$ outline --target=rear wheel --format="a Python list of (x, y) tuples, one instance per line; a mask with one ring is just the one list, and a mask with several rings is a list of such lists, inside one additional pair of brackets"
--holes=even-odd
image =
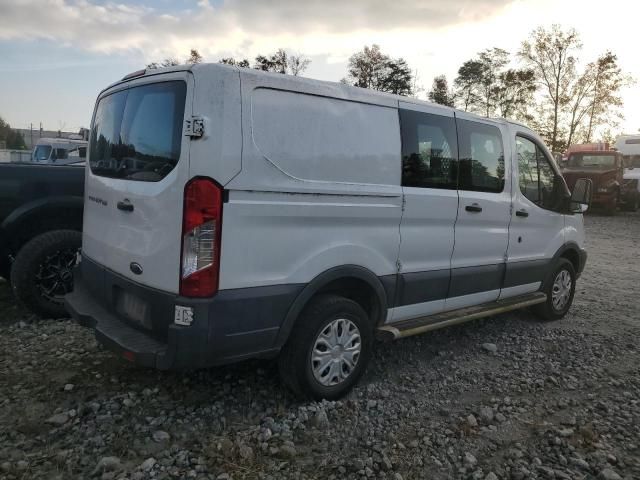
[(313, 300), (300, 316), (279, 358), (279, 369), (283, 383), (298, 395), (315, 399), (336, 399), (346, 394), (363, 374), (369, 361), (373, 344), (373, 327), (365, 311), (354, 301), (335, 295), (322, 295)]
[(560, 258), (547, 281), (543, 291), (547, 296), (546, 302), (535, 306), (534, 311), (539, 317), (545, 320), (557, 320), (563, 318), (571, 307), (575, 292), (576, 273), (573, 264), (568, 260), (564, 258)]
[(55, 230), (38, 235), (21, 248), (16, 257), (11, 270), (11, 283), (14, 294), (19, 302), (39, 316), (46, 318), (57, 318), (66, 317), (67, 313), (64, 307), (64, 295), (71, 292), (73, 288), (73, 279), (72, 270), (76, 263), (77, 255), (81, 245), (81, 233), (73, 230)]

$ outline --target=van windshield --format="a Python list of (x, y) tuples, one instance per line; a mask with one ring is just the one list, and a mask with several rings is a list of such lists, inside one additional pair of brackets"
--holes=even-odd
[(142, 181), (158, 181), (164, 178), (179, 162), (186, 91), (186, 84), (182, 81), (171, 81), (140, 86), (122, 90), (102, 98), (98, 104), (90, 136), (89, 161), (91, 170), (95, 175), (122, 179)]
[(44, 162), (48, 160), (52, 149), (52, 147), (48, 145), (38, 145), (35, 149), (33, 155), (33, 162)]

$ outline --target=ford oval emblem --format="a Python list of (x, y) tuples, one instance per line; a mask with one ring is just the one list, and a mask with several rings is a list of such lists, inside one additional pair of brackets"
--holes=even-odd
[(143, 273), (143, 269), (141, 265), (139, 263), (135, 262), (131, 262), (130, 265), (130, 269), (134, 274), (139, 275)]

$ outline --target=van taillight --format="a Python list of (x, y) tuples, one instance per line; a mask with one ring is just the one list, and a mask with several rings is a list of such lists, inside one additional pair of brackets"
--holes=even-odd
[(222, 188), (211, 179), (203, 178), (194, 178), (185, 186), (183, 220), (180, 295), (188, 297), (209, 297), (217, 293), (219, 282), (219, 268), (221, 237), (222, 203)]

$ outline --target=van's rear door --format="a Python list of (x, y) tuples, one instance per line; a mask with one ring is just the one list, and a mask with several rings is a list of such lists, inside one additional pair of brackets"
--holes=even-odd
[(146, 76), (116, 86), (103, 93), (98, 100), (91, 131), (86, 178), (86, 197), (84, 215), (83, 254), (112, 271), (141, 284), (168, 292), (178, 293), (179, 287), (183, 197), (184, 187), (189, 179), (189, 158), (190, 138), (184, 134), (185, 118), (192, 117), (193, 77), (187, 70)]

